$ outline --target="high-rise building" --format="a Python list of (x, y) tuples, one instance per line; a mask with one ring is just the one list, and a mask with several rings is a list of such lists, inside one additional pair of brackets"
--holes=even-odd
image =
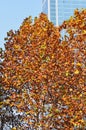
[(54, 23), (55, 25), (59, 25), (65, 20), (69, 19), (71, 15), (72, 17), (73, 14), (75, 9), (78, 8), (79, 9), (86, 8), (86, 0), (42, 0), (42, 11), (46, 14), (48, 15), (48, 19)]

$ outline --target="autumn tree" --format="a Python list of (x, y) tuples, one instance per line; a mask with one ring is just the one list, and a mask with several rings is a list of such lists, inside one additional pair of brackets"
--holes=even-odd
[[(50, 129), (59, 130), (63, 129), (67, 130), (80, 127), (84, 128), (86, 123), (85, 121), (86, 107), (86, 77), (85, 79), (86, 73), (86, 49), (85, 51), (86, 45), (86, 36), (85, 32), (86, 26), (85, 19), (86, 13), (86, 9), (81, 11), (75, 11), (74, 16), (67, 21), (64, 22), (62, 26), (58, 28), (53, 25), (47, 18), (46, 14), (41, 14), (38, 18), (34, 19), (34, 24), (31, 20), (31, 17), (25, 19), (18, 31), (14, 32), (12, 30), (8, 32), (8, 35), (6, 39), (4, 59), (3, 62), (2, 81), (1, 81), (4, 91), (9, 93), (7, 98), (4, 102), (5, 106), (10, 104), (10, 107), (16, 107), (19, 113), (24, 113), (24, 118), (25, 125), (22, 126), (22, 129), (37, 130), (46, 130)], [(61, 40), (59, 30), (61, 30), (66, 28), (67, 32), (63, 40)], [(81, 28), (78, 27), (80, 23)], [(84, 11), (84, 16), (83, 14)], [(73, 32), (74, 29), (74, 34)]]

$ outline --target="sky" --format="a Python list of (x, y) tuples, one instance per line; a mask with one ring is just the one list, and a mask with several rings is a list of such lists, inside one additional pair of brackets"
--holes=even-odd
[(35, 16), (39, 16), (39, 15), (42, 11), (42, 0), (0, 0), (0, 47), (4, 48), (4, 43), (5, 43), (4, 39), (7, 35), (7, 32), (12, 29), (13, 30), (18, 30), (24, 19), (29, 16), (32, 16), (33, 19)]

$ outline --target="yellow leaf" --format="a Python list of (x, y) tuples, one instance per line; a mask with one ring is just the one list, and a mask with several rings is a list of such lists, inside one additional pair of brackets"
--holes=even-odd
[(4, 102), (0, 102), (0, 105), (4, 104), (2, 103)]
[(67, 72), (66, 70), (66, 76), (70, 75), (69, 74), (68, 70)]
[(16, 49), (20, 49), (20, 46), (19, 45), (15, 45), (14, 48)]
[(51, 113), (47, 115), (49, 116), (47, 117), (52, 117), (52, 113)]
[(81, 66), (82, 64), (81, 63), (77, 63), (77, 66)]
[(27, 115), (31, 113), (30, 112), (26, 112)]
[(50, 59), (50, 57), (48, 55), (46, 58), (46, 61), (49, 61)]
[(7, 104), (11, 103), (10, 102), (10, 99), (8, 99), (4, 102)]
[(79, 74), (79, 70), (75, 70), (74, 74)]
[(16, 128), (14, 127), (10, 130), (16, 130)]
[(55, 112), (58, 113), (59, 111), (59, 109), (56, 109)]
[(41, 45), (41, 49), (46, 49), (46, 43), (45, 43)]
[(86, 34), (86, 30), (83, 30), (83, 34)]
[(84, 95), (80, 94), (80, 98), (81, 97)]
[(28, 110), (30, 111), (26, 112), (27, 116), (29, 114), (34, 114), (34, 111), (32, 110)]

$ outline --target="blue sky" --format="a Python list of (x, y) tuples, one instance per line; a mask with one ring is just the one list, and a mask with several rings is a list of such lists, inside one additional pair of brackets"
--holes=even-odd
[(5, 38), (8, 31), (12, 29), (15, 30), (17, 30), (23, 21), (26, 17), (31, 16), (34, 18), (35, 16), (39, 16), (40, 12), (41, 14), (42, 8), (42, 0), (0, 0), (0, 47), (4, 48), (4, 42), (5, 44), (4, 38)]

